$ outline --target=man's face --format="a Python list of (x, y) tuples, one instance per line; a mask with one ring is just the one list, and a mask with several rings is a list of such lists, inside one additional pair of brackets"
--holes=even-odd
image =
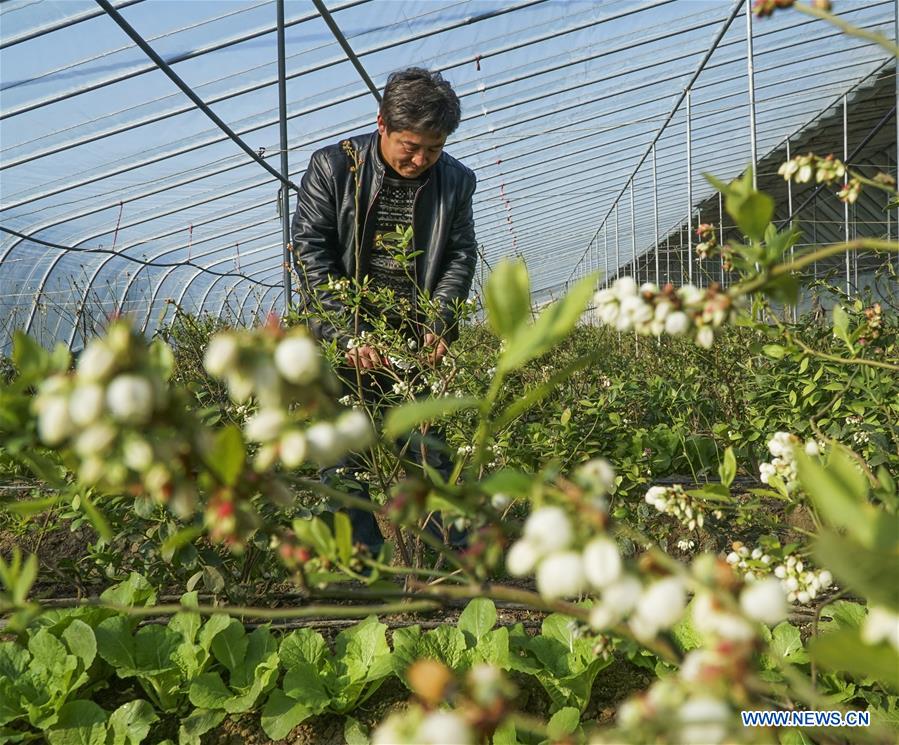
[(416, 178), (433, 165), (439, 158), (446, 140), (446, 136), (433, 132), (416, 132), (405, 130), (388, 130), (380, 114), (377, 119), (380, 138), (381, 156), (387, 164), (404, 178)]

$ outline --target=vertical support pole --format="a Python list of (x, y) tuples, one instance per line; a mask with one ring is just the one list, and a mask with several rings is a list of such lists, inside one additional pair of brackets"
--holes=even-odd
[(635, 214), (634, 189), (634, 180), (632, 179), (630, 183), (630, 202), (631, 232), (632, 263), (634, 270), (634, 275), (638, 284), (640, 284), (639, 271), (636, 252)]
[(652, 173), (653, 183), (653, 198), (654, 220), (654, 259), (655, 281), (658, 286), (661, 286), (660, 280), (659, 253), (659, 224), (658, 201), (656, 153), (655, 143), (652, 146), (652, 161), (653, 169)]
[(620, 277), (620, 252), (619, 229), (619, 206), (617, 201), (615, 207), (615, 258), (616, 266), (615, 273), (616, 279)]
[(756, 123), (755, 100), (754, 75), (753, 37), (752, 24), (752, 9), (750, 3), (745, 3), (744, 8), (746, 19), (747, 66), (750, 131), (750, 141), (753, 188), (757, 188), (757, 160)]
[[(787, 186), (788, 215), (790, 215), (790, 228), (793, 228), (793, 206), (792, 179), (787, 179)], [(791, 316), (794, 323), (798, 320), (798, 304), (795, 304), (792, 309)], [(788, 161), (791, 160), (791, 150), (789, 136), (786, 142), (786, 157)], [(794, 246), (790, 247), (790, 260), (793, 261), (795, 252)]]
[(670, 252), (670, 234), (666, 234), (666, 248), (665, 252), (666, 274), (666, 285), (671, 283)]
[[(895, 118), (896, 124), (896, 146), (897, 184), (899, 184), (899, 59), (895, 59), (894, 64), (895, 98), (896, 110)], [(894, 6), (894, 39), (899, 45), (899, 0), (896, 0)], [(897, 205), (896, 215), (897, 235), (899, 235), (899, 205)], [(897, 273), (899, 273), (899, 254), (897, 254), (896, 263)]]
[[(844, 165), (848, 166), (848, 98), (844, 93), (843, 98), (843, 159)], [(851, 292), (850, 275), (850, 252), (845, 252), (845, 270), (846, 292), (848, 298)], [(849, 216), (849, 206), (848, 202), (844, 202), (844, 237), (846, 242), (850, 241)], [(848, 183), (848, 169), (844, 177), (844, 185)]]
[[(277, 0), (276, 6), (277, 12), (278, 81), (280, 146), (280, 157), (281, 175), (286, 181), (289, 177), (287, 122), (285, 28), (284, 0)], [(285, 317), (290, 310), (292, 296), (290, 266), (291, 261), (290, 248), (290, 203), (288, 187), (282, 182), (280, 192), (281, 204), (283, 256), (284, 313)]]
[(607, 225), (603, 224), (604, 249), (603, 254), (603, 266), (604, 270), (603, 277), (604, 286), (608, 287), (609, 283), (608, 278), (609, 278), (608, 261), (608, 246)]
[(692, 143), (691, 120), (691, 90), (688, 90), (686, 96), (686, 150), (687, 172), (687, 249), (688, 282), (692, 284), (693, 278), (692, 237)]
[[(723, 197), (722, 192), (718, 191), (719, 224), (719, 244), (723, 249), (724, 243), (724, 232), (723, 209)], [(726, 274), (724, 264), (724, 257), (722, 253), (721, 262), (721, 284), (722, 288), (726, 287)]]

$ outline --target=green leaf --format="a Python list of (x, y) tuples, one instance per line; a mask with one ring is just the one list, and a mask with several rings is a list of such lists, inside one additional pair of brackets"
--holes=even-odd
[(820, 632), (825, 633), (842, 629), (856, 630), (860, 629), (866, 616), (866, 608), (859, 603), (840, 600), (828, 604), (821, 609), (820, 614), (822, 619), (832, 619), (822, 621), (819, 625)]
[(95, 633), (100, 657), (121, 672), (135, 670), (137, 666), (134, 643), (131, 631), (131, 622), (127, 617), (118, 615), (103, 620), (96, 628)]
[(507, 717), (496, 730), (493, 735), (492, 741), (492, 745), (520, 745), (517, 737), (517, 733), (514, 721), (512, 717)]
[(542, 355), (567, 336), (574, 328), (582, 316), (594, 292), (596, 275), (592, 273), (574, 285), (565, 297), (551, 304), (544, 309), (533, 324), (520, 326), (508, 342), (498, 361), (498, 367), (505, 372), (516, 370), (531, 360)]
[(352, 529), (349, 517), (345, 512), (336, 512), (334, 515), (334, 531), (337, 550), (339, 558), (344, 565), (349, 564), (353, 553), (352, 534)]
[(288, 670), (303, 664), (307, 664), (317, 669), (328, 654), (327, 646), (321, 634), (310, 628), (301, 628), (291, 633), (282, 639), (279, 649), (279, 655), (282, 665)]
[(218, 710), (212, 711), (201, 709), (196, 709), (187, 718), (183, 720), (179, 729), (179, 745), (201, 745), (201, 736), (218, 726), (225, 718), (226, 712)]
[(766, 229), (774, 215), (774, 202), (768, 195), (760, 192), (753, 192), (740, 201), (735, 208), (734, 217), (738, 226), (744, 234), (756, 241), (760, 241), (764, 239)]
[(404, 436), (423, 423), (440, 419), (465, 409), (477, 408), (481, 404), (478, 399), (470, 397), (445, 396), (440, 398), (431, 398), (408, 403), (390, 410), (386, 416), (383, 431), (390, 438), (398, 438)]
[(334, 557), (336, 550), (336, 545), (330, 529), (324, 521), (316, 516), (309, 519), (297, 519), (293, 521), (294, 533), (301, 542), (314, 548), (316, 552), (325, 557)]
[(210, 453), (206, 460), (209, 467), (225, 486), (234, 486), (245, 467), (246, 454), (241, 429), (236, 425), (230, 424), (217, 433)]
[(574, 734), (580, 723), (580, 712), (577, 708), (571, 707), (563, 707), (553, 715), (547, 724), (547, 734), (551, 740), (555, 741), (564, 739), (570, 735)]
[(899, 582), (895, 581), (899, 574), (899, 556), (894, 552), (870, 549), (832, 531), (821, 530), (813, 543), (813, 553), (819, 565), (828, 567), (841, 584), (861, 595), (873, 604), (886, 606), (895, 612), (899, 612)]
[(142, 606), (151, 605), (156, 602), (156, 594), (154, 589), (144, 577), (136, 572), (131, 572), (127, 580), (111, 587), (104, 591), (99, 597), (104, 601), (110, 604), (125, 606)]
[(763, 346), (762, 350), (765, 355), (774, 359), (782, 359), (787, 353), (786, 348), (778, 344), (768, 344)]
[(899, 692), (899, 654), (887, 644), (867, 645), (861, 639), (857, 631), (845, 629), (813, 638), (809, 644), (810, 655), (820, 666), (835, 672), (846, 672), (858, 678), (874, 678), (895, 692)]
[(351, 717), (347, 717), (344, 724), (344, 728), (343, 732), (346, 745), (369, 745), (370, 741), (369, 735), (366, 728), (357, 720)]
[(719, 466), (719, 476), (723, 485), (729, 488), (733, 482), (736, 475), (737, 468), (736, 459), (732, 447), (728, 447), (725, 451), (723, 459)]
[(808, 656), (803, 647), (799, 629), (784, 621), (773, 629), (772, 638), (769, 649), (774, 656), (780, 660), (796, 664), (801, 664), (808, 661)]
[(230, 619), (229, 625), (213, 638), (211, 648), (213, 656), (232, 673), (243, 667), (249, 643), (243, 624), (235, 619)]
[(172, 656), (181, 642), (181, 636), (167, 627), (156, 624), (150, 624), (137, 630), (134, 637), (135, 654), (137, 669), (146, 675), (156, 675), (175, 668)]
[(123, 704), (110, 715), (108, 726), (113, 740), (107, 745), (139, 745), (146, 738), (153, 723), (159, 720), (153, 708), (147, 701), (138, 699)]
[(476, 598), (471, 600), (460, 615), (457, 626), (462, 632), (471, 635), (476, 644), (495, 625), (497, 618), (496, 608), (492, 600), (485, 598)]
[(57, 721), (46, 733), (49, 745), (105, 745), (106, 739), (106, 712), (94, 702), (85, 700), (76, 700), (64, 704), (60, 709)]
[(531, 309), (528, 271), (523, 261), (503, 259), (488, 277), (485, 289), (485, 295), (488, 325), (500, 339), (510, 339), (519, 327), (527, 323)]
[(94, 630), (86, 623), (78, 619), (74, 619), (62, 633), (62, 638), (66, 643), (71, 653), (77, 657), (85, 670), (90, 667), (97, 653), (97, 644)]
[(86, 492), (81, 494), (81, 507), (94, 527), (102, 538), (108, 541), (112, 540), (114, 536), (113, 532), (108, 522), (105, 517), (98, 509), (90, 498), (88, 493)]
[(854, 462), (841, 446), (835, 446), (826, 466), (822, 466), (817, 460), (797, 450), (796, 457), (799, 479), (804, 491), (809, 494), (824, 518), (832, 526), (845, 529), (864, 545), (872, 545), (874, 535), (876, 510), (867, 501), (867, 481)]
[(204, 709), (224, 710), (227, 702), (233, 697), (232, 691), (226, 686), (218, 672), (209, 672), (199, 675), (191, 684), (189, 690), (189, 700), (194, 706)]
[(285, 738), (291, 730), (314, 714), (305, 702), (289, 696), (279, 689), (275, 689), (269, 697), (261, 713), (261, 726), (266, 735), (273, 740), (279, 740)]
[(532, 477), (519, 471), (509, 468), (505, 468), (488, 476), (479, 486), (488, 494), (504, 493), (510, 496), (527, 496), (532, 490)]
[(849, 316), (841, 304), (835, 304), (833, 310), (833, 316), (834, 336), (842, 340), (851, 350), (852, 346), (849, 334)]
[(35, 340), (21, 331), (14, 331), (13, 350), (12, 358), (23, 383), (35, 383), (42, 379), (49, 365), (49, 354)]

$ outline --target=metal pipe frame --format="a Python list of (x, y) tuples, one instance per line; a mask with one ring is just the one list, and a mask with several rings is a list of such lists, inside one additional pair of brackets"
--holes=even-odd
[(657, 286), (661, 286), (660, 279), (659, 252), (659, 220), (658, 197), (657, 172), (657, 165), (656, 144), (653, 142), (652, 151), (652, 169), (653, 191), (654, 232), (654, 258), (655, 280)]
[[(686, 170), (687, 204), (688, 208), (687, 215), (687, 249), (688, 271), (688, 282), (693, 283), (692, 236), (693, 229), (692, 216), (693, 203), (692, 182), (692, 137), (691, 92), (689, 88), (686, 92)], [(747, 4), (747, 14), (749, 12)]]
[[(849, 157), (848, 144), (848, 96), (844, 94), (843, 99), (842, 115), (843, 137), (843, 161), (847, 168), (844, 178), (844, 187), (848, 184), (849, 177), (848, 168)], [(850, 266), (850, 252), (845, 252), (845, 268), (846, 292), (847, 298), (851, 297)], [(850, 239), (849, 216), (849, 206), (848, 201), (843, 201), (844, 213), (844, 237), (847, 244)]]
[(289, 192), (283, 185), (289, 182), (289, 169), (287, 119), (286, 65), (284, 0), (276, 0), (277, 18), (278, 76), (280, 146), (282, 185), (280, 194), (283, 252), (283, 284), (285, 292), (285, 306), (284, 313), (285, 317), (290, 309), (292, 293), (290, 270), (290, 248), (291, 244), (290, 225), (291, 220)]
[(758, 159), (757, 152), (755, 106), (754, 63), (752, 13), (748, 3), (745, 8), (746, 24), (747, 68), (747, 77), (749, 108), (750, 145), (751, 153), (752, 177), (753, 189), (757, 188), (757, 176), (756, 172)]

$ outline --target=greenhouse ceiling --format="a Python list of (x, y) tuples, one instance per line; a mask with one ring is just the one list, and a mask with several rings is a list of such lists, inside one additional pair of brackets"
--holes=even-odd
[[(86, 314), (125, 312), (150, 331), (171, 305), (249, 320), (285, 306), (280, 186), (289, 183), (290, 205), (312, 151), (347, 136), (373, 130), (378, 96), (390, 71), (413, 65), (440, 70), (461, 96), (464, 119), (445, 149), (478, 173), (474, 210), (483, 270), (505, 256), (523, 256), (532, 272), (535, 301), (553, 295), (585, 269), (614, 269), (648, 250), (712, 192), (702, 173), (732, 178), (807, 126), (819, 113), (892, 64), (884, 50), (794, 9), (747, 19), (745, 2), (523, 0), (284, 2), (284, 73), (279, 73), (279, 5), (269, 0), (214, 2), (9, 0), (0, 6), (0, 322), (0, 351), (7, 351), (12, 330), (25, 327), (43, 340), (82, 345)], [(896, 1), (835, 2), (835, 12), (858, 27), (894, 37)], [(285, 81), (288, 174), (282, 174), (278, 80)]]

